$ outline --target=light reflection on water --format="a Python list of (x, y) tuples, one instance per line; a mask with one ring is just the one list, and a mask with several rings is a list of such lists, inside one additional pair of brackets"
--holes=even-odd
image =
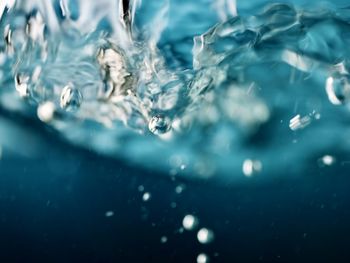
[[(180, 174), (190, 177), (217, 177), (221, 180), (238, 180), (259, 174), (266, 178), (276, 176), (288, 166), (294, 164), (289, 174), (302, 174), (303, 169), (326, 154), (331, 155), (337, 151), (348, 151), (347, 128), (349, 89), (348, 77), (349, 14), (347, 9), (339, 9), (328, 6), (302, 7), (284, 4), (267, 5), (262, 8), (251, 8), (249, 15), (237, 13), (234, 1), (220, 1), (210, 7), (217, 12), (207, 18), (211, 25), (198, 23), (201, 19), (190, 3), (184, 4), (182, 15), (174, 19), (174, 9), (171, 2), (145, 4), (140, 1), (131, 1), (129, 9), (116, 1), (83, 2), (79, 1), (55, 1), (51, 3), (39, 1), (3, 1), (0, 7), (2, 16), (0, 30), (2, 35), (0, 56), (3, 69), (1, 97), (2, 108), (27, 114), (42, 121), (58, 130), (69, 142), (111, 156), (175, 175)], [(174, 167), (172, 160), (177, 157), (180, 167)], [(31, 112), (37, 107), (37, 117)]]

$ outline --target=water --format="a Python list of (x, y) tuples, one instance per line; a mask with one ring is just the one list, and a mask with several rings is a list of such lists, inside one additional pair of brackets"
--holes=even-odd
[[(8, 101), (4, 105), (19, 103), (18, 107), (38, 107), (38, 117), (56, 129), (72, 143), (105, 154), (166, 172), (170, 170), (169, 159), (175, 156), (188, 164), (182, 174), (188, 177), (220, 177), (219, 180), (241, 180), (243, 175), (241, 167), (246, 158), (258, 159), (264, 166), (263, 173), (268, 177), (277, 176), (290, 163), (297, 163), (291, 175), (298, 175), (305, 167), (304, 158), (320, 158), (319, 154), (335, 151), (331, 148), (343, 141), (343, 151), (348, 149), (346, 121), (349, 112), (346, 106), (350, 96), (348, 78), (349, 10), (326, 7), (304, 8), (287, 4), (272, 4), (251, 10), (249, 15), (237, 15), (232, 7), (227, 14), (220, 10), (217, 16), (225, 20), (195, 32), (193, 46), (185, 40), (189, 36), (177, 36), (179, 43), (168, 36), (167, 27), (175, 26), (165, 19), (170, 16), (167, 3), (159, 7), (154, 18), (135, 17), (142, 2), (131, 2), (128, 17), (122, 17), (125, 8), (114, 3), (88, 4), (59, 1), (49, 5), (38, 2), (18, 2), (13, 5), (10, 1), (3, 10), (1, 31), (3, 36), (1, 54), (5, 74), (2, 78), (2, 97)], [(312, 143), (313, 137), (324, 137), (330, 126), (335, 134), (324, 139), (323, 145)], [(85, 20), (96, 6), (107, 7), (99, 9), (94, 19)], [(291, 131), (307, 128), (302, 136), (288, 130), (288, 121)], [(306, 115), (295, 123), (294, 116)], [(263, 145), (256, 140), (266, 135)], [(300, 147), (305, 153), (300, 159)], [(156, 30), (151, 26), (158, 23)]]
[[(349, 71), (350, 13), (341, 1), (334, 3), (276, 3), (221, 1), (132, 1), (28, 0), (0, 1), (0, 160), (14, 154), (16, 161), (3, 162), (5, 178), (11, 173), (44, 176), (54, 174), (51, 178), (79, 203), (72, 215), (84, 214), (87, 198), (100, 220), (137, 221), (138, 216), (148, 223), (148, 232), (159, 246), (181, 247), (181, 242), (187, 242), (188, 250), (176, 258), (178, 262), (191, 258), (192, 262), (230, 262), (231, 250), (222, 238), (227, 234), (237, 235), (228, 238), (241, 248), (239, 240), (257, 239), (257, 235), (248, 232), (249, 227), (260, 232), (261, 240), (273, 238), (273, 246), (280, 252), (261, 252), (255, 242), (251, 258), (242, 256), (249, 246), (236, 253), (237, 259), (284, 261), (279, 254), (288, 255), (272, 232), (262, 230), (267, 225), (272, 229), (277, 223), (273, 216), (286, 223), (292, 217), (300, 223), (294, 228), (299, 237), (287, 237), (300, 254), (299, 236), (304, 240), (312, 231), (315, 250), (323, 245), (316, 242), (322, 233), (288, 210), (300, 192), (303, 214), (308, 216), (307, 207), (311, 206), (316, 218), (323, 215), (325, 205), (329, 213), (340, 207), (347, 213), (346, 190), (341, 178), (328, 184), (328, 178), (347, 174), (350, 143), (348, 138), (350, 89)], [(99, 257), (110, 259), (147, 261), (143, 256), (127, 252), (109, 255), (114, 237), (103, 243), (106, 249), (99, 248)], [(128, 251), (129, 231), (133, 231), (132, 238), (145, 231), (138, 223), (137, 230), (115, 228), (122, 237), (123, 251)], [(71, 188), (78, 176), (81, 187), (96, 190), (96, 196), (104, 196), (96, 201), (88, 194), (79, 200), (80, 191)], [(46, 167), (25, 166), (26, 160), (44, 160)], [(122, 183), (107, 182), (109, 173), (121, 176)], [(134, 213), (125, 207), (129, 202), (140, 209)], [(55, 197), (57, 210), (63, 202), (59, 193)], [(176, 235), (192, 235), (184, 241), (177, 240)], [(215, 187), (236, 187), (228, 188), (219, 194)], [(121, 200), (118, 206), (112, 202), (116, 196)], [(279, 233), (286, 233), (284, 226), (279, 225)], [(123, 218), (121, 211), (128, 211), (129, 217)], [(61, 179), (62, 174), (70, 174), (66, 179)], [(84, 219), (84, 229), (90, 228)], [(232, 217), (232, 210), (239, 218)]]

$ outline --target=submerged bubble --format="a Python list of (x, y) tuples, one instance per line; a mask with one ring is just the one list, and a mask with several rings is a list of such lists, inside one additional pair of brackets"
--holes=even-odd
[(105, 213), (105, 217), (110, 217), (114, 216), (114, 212), (112, 211), (108, 211)]
[(155, 115), (157, 116), (153, 116), (149, 122), (148, 127), (151, 132), (156, 135), (161, 135), (167, 133), (171, 128), (171, 126), (169, 118), (159, 115)]
[(80, 106), (82, 102), (83, 99), (80, 91), (71, 84), (65, 86), (61, 92), (60, 103), (61, 108), (66, 110), (69, 111), (73, 111), (77, 110)]
[(212, 230), (205, 228), (203, 228), (198, 231), (197, 236), (198, 241), (203, 244), (207, 244), (213, 241), (214, 237), (214, 234)]
[(350, 98), (350, 78), (348, 74), (340, 74), (342, 75), (328, 77), (326, 81), (326, 91), (330, 102), (335, 105), (339, 105), (344, 104), (349, 102)]
[(177, 194), (181, 194), (184, 190), (185, 189), (185, 185), (181, 184), (181, 185), (176, 186), (175, 191)]
[(199, 222), (198, 223), (198, 218), (194, 216), (189, 214), (190, 215), (186, 215), (183, 220), (182, 224), (184, 228), (184, 229), (189, 230), (193, 230), (197, 227)]
[(145, 192), (142, 197), (143, 201), (145, 201), (145, 202), (150, 200), (151, 196), (152, 195), (148, 192)]
[(160, 242), (164, 244), (165, 243), (169, 240), (168, 239), (166, 236), (162, 236), (160, 240)]
[(336, 161), (335, 157), (334, 157), (330, 155), (324, 155), (323, 157), (318, 160), (321, 167), (322, 166), (329, 166), (333, 165)]
[(39, 105), (37, 109), (37, 114), (39, 119), (44, 122), (51, 122), (54, 117), (55, 109), (55, 105), (53, 102), (47, 101), (49, 102), (44, 102), (44, 103)]
[(202, 253), (198, 255), (197, 258), (197, 263), (209, 263), (209, 258), (206, 254)]
[(254, 160), (248, 159), (243, 162), (242, 170), (244, 175), (248, 177), (249, 177), (255, 174), (260, 172), (262, 169), (262, 165), (261, 161), (257, 160)]

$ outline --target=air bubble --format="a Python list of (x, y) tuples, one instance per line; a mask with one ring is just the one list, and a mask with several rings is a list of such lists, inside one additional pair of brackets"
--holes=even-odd
[(152, 195), (148, 192), (144, 193), (142, 199), (144, 199), (142, 200), (146, 202), (150, 200), (151, 196)]
[(254, 160), (248, 159), (243, 162), (242, 170), (244, 175), (248, 177), (249, 177), (257, 173), (261, 172), (262, 168), (262, 164), (261, 161), (257, 160)]
[(55, 106), (53, 102), (47, 101), (49, 102), (44, 102), (44, 103), (39, 105), (37, 109), (37, 113), (38, 117), (41, 121), (46, 122), (46, 123), (52, 121), (52, 120), (54, 117), (55, 110)]
[(71, 83), (63, 88), (60, 99), (60, 104), (61, 108), (66, 110), (69, 111), (76, 111), (80, 106), (82, 102), (83, 98), (80, 92), (76, 87), (75, 89)]
[(110, 217), (114, 216), (114, 212), (112, 211), (108, 211), (105, 213), (105, 217)]
[(161, 135), (167, 133), (170, 129), (171, 128), (170, 121), (167, 117), (159, 116), (161, 115), (155, 115), (157, 116), (153, 116), (149, 122), (149, 123), (148, 127), (151, 132), (156, 135)]
[(167, 242), (168, 240), (169, 239), (165, 236), (162, 236), (160, 240), (161, 243), (163, 244)]
[(318, 160), (320, 166), (331, 166), (336, 162), (336, 158), (330, 155), (324, 155), (323, 157)]
[(349, 75), (345, 74), (342, 74), (338, 76), (331, 76), (327, 78), (326, 83), (326, 91), (329, 99), (332, 104), (336, 105), (340, 105), (348, 103), (350, 99), (350, 80)]
[(189, 230), (193, 230), (197, 227), (199, 222), (197, 217), (194, 216), (189, 214), (190, 215), (186, 215), (183, 220), (182, 224), (184, 228), (184, 229)]
[(197, 236), (198, 241), (203, 244), (207, 244), (213, 241), (214, 237), (214, 234), (212, 230), (205, 228), (203, 228), (198, 231)]
[(209, 263), (209, 258), (206, 254), (202, 253), (198, 255), (197, 258), (197, 263)]

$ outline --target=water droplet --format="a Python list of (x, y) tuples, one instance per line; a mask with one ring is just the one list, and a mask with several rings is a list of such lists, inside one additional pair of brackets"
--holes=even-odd
[(209, 258), (206, 254), (202, 253), (198, 255), (197, 258), (197, 263), (209, 263)]
[(346, 74), (342, 74), (338, 76), (331, 76), (327, 78), (326, 83), (326, 91), (329, 99), (332, 104), (337, 105), (345, 104), (345, 103), (349, 102), (350, 96), (350, 83), (349, 76)]
[(152, 195), (148, 192), (147, 192), (145, 194), (144, 192), (142, 199), (144, 200), (142, 201), (146, 201), (145, 202), (150, 200), (151, 196)]
[(212, 230), (205, 228), (203, 228), (198, 231), (197, 236), (198, 241), (203, 244), (207, 244), (213, 241), (214, 237), (214, 234)]
[(183, 219), (182, 226), (183, 224), (184, 229), (189, 230), (193, 230), (197, 227), (199, 222), (198, 218), (194, 216), (189, 214), (190, 215), (186, 215)]
[(248, 177), (249, 177), (261, 171), (262, 169), (262, 165), (261, 161), (257, 160), (254, 160), (248, 159), (243, 162), (242, 170), (244, 175)]
[(159, 116), (161, 115), (155, 115), (157, 116), (153, 116), (149, 122), (149, 123), (148, 127), (151, 132), (156, 135), (161, 135), (167, 133), (170, 129), (171, 128), (170, 121), (167, 117)]
[(47, 101), (49, 102), (44, 102), (44, 103), (39, 105), (37, 109), (37, 114), (39, 119), (44, 122), (49, 122), (53, 119), (55, 111), (55, 106), (53, 102)]
[(110, 217), (114, 216), (114, 212), (112, 211), (108, 211), (105, 213), (105, 217)]
[(162, 236), (160, 240), (162, 244), (166, 243), (168, 239), (166, 236)]
[(66, 110), (69, 111), (73, 111), (77, 110), (80, 106), (82, 102), (82, 96), (80, 92), (76, 87), (75, 89), (71, 83), (63, 88), (62, 93), (61, 91), (60, 104), (61, 108)]

